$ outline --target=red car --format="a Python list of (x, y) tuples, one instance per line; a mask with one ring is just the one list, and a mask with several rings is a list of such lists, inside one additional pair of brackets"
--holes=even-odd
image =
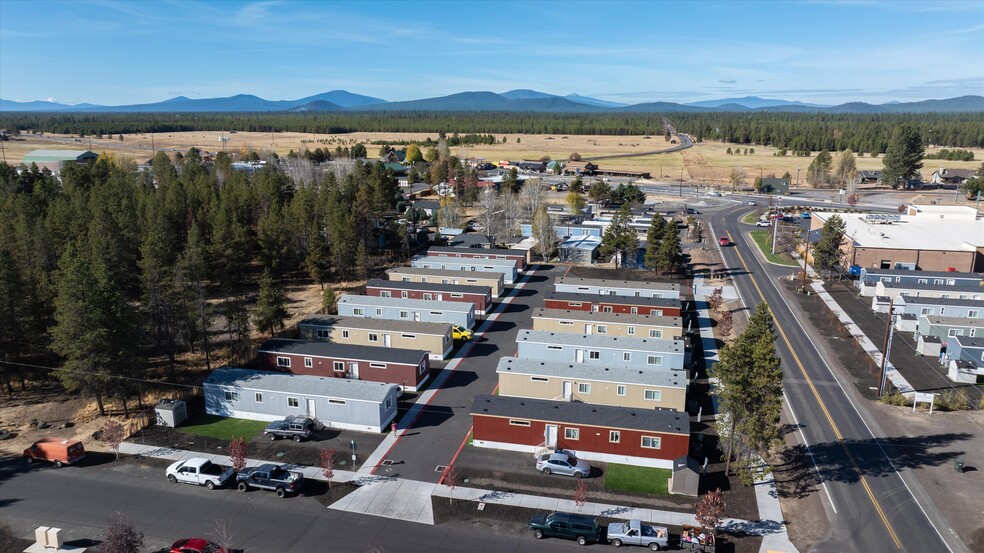
[(215, 543), (202, 538), (188, 538), (176, 541), (171, 547), (170, 553), (227, 553), (227, 551)]
[(728, 246), (732, 243), (731, 242), (729, 238), (725, 236), (721, 236), (720, 238), (719, 236), (719, 245), (722, 246)]

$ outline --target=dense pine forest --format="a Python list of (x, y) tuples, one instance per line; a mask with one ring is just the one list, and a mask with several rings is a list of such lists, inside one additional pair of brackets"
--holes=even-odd
[(753, 113), (585, 113), (577, 114), (494, 112), (353, 112), (314, 114), (269, 113), (155, 114), (62, 114), (0, 113), (0, 128), (80, 135), (193, 131), (238, 131), (327, 133), (382, 132), (530, 134), (628, 135), (661, 134), (664, 117), (679, 131), (689, 133), (699, 140), (720, 140), (742, 144), (761, 144), (794, 151), (845, 150), (866, 153), (884, 153), (894, 129), (903, 124), (914, 125), (925, 143), (946, 147), (984, 147), (984, 113), (939, 114), (850, 114), (757, 112)]

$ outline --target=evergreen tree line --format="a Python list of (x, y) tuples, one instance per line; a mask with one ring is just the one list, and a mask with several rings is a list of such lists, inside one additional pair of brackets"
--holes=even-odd
[[(286, 298), (274, 287), (274, 278), (308, 277), (322, 284), (336, 278), (365, 277), (402, 233), (388, 222), (402, 198), (396, 179), (380, 164), (355, 163), (349, 172), (328, 172), (321, 178), (296, 181), (271, 165), (253, 175), (232, 171), (229, 157), (220, 152), (213, 164), (205, 164), (193, 150), (174, 164), (162, 151), (153, 158), (151, 171), (140, 172), (132, 162), (103, 155), (93, 164), (65, 165), (60, 180), (33, 165), (21, 174), (5, 162), (0, 164), (0, 385), (9, 392), (13, 366), (1, 362), (30, 362), (64, 367), (57, 373), (68, 388), (94, 394), (102, 408), (102, 397), (132, 393), (135, 382), (118, 377), (139, 378), (150, 357), (166, 358), (168, 373), (173, 372), (178, 353), (199, 350), (210, 360), (210, 332), (218, 323), (231, 339), (233, 357), (242, 359), (248, 351), (252, 326), (271, 334), (283, 326)], [(261, 271), (259, 302), (245, 292)]]
[(447, 128), (463, 133), (461, 145), (471, 133), (476, 143), (489, 143), (487, 133), (610, 135), (662, 134), (663, 118), (669, 119), (678, 131), (691, 134), (698, 140), (721, 140), (732, 143), (768, 145), (797, 152), (826, 150), (833, 151), (849, 150), (861, 153), (885, 153), (894, 128), (902, 124), (915, 125), (926, 145), (933, 144), (950, 148), (984, 147), (984, 113), (868, 114), (792, 113), (757, 112), (753, 113), (716, 112), (700, 113), (619, 113), (445, 112), (352, 112), (348, 113), (198, 113), (180, 114), (0, 113), (0, 128), (83, 135), (236, 130), (258, 132), (348, 133), (353, 132), (439, 132)]

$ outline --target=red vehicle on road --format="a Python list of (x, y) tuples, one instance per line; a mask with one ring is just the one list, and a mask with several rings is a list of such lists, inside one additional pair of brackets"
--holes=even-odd
[(731, 242), (729, 238), (725, 236), (721, 236), (720, 238), (719, 236), (719, 245), (722, 246), (728, 246), (732, 243)]
[(171, 547), (170, 553), (228, 553), (225, 549), (215, 543), (202, 538), (188, 538), (176, 541)]

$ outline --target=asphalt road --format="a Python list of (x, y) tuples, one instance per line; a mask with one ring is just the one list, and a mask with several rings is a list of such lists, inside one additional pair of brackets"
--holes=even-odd
[(821, 476), (821, 488), (804, 481), (804, 493), (820, 493), (832, 521), (832, 536), (815, 550), (824, 552), (863, 551), (957, 552), (968, 550), (948, 529), (945, 519), (906, 468), (923, 463), (939, 462), (933, 451), (934, 445), (968, 439), (960, 435), (926, 436), (886, 436), (874, 422), (846, 376), (833, 370), (828, 343), (813, 341), (800, 321), (806, 319), (793, 302), (787, 302), (777, 280), (791, 270), (763, 262), (745, 233), (753, 228), (737, 221), (749, 208), (737, 205), (707, 215), (715, 236), (730, 235), (734, 246), (722, 248), (723, 259), (746, 305), (752, 308), (763, 299), (771, 308), (778, 324), (777, 348), (784, 364), (784, 390), (787, 405), (800, 427), (801, 437), (809, 446), (810, 463)]
[(0, 462), (0, 518), (19, 537), (30, 538), (38, 525), (61, 527), (67, 540), (98, 540), (110, 517), (120, 511), (145, 535), (145, 551), (157, 551), (183, 537), (208, 537), (218, 519), (228, 520), (234, 537), (233, 545), (252, 553), (293, 553), (341, 552), (362, 553), (374, 547), (387, 553), (451, 552), (473, 552), (568, 551), (577, 545), (565, 540), (536, 540), (518, 524), (492, 529), (470, 524), (451, 523), (434, 526), (328, 510), (312, 497), (295, 497), (280, 499), (273, 493), (258, 491), (243, 493), (231, 489), (211, 490), (166, 482), (162, 468), (129, 462), (57, 469), (36, 464), (28, 465), (19, 458), (4, 457)]

